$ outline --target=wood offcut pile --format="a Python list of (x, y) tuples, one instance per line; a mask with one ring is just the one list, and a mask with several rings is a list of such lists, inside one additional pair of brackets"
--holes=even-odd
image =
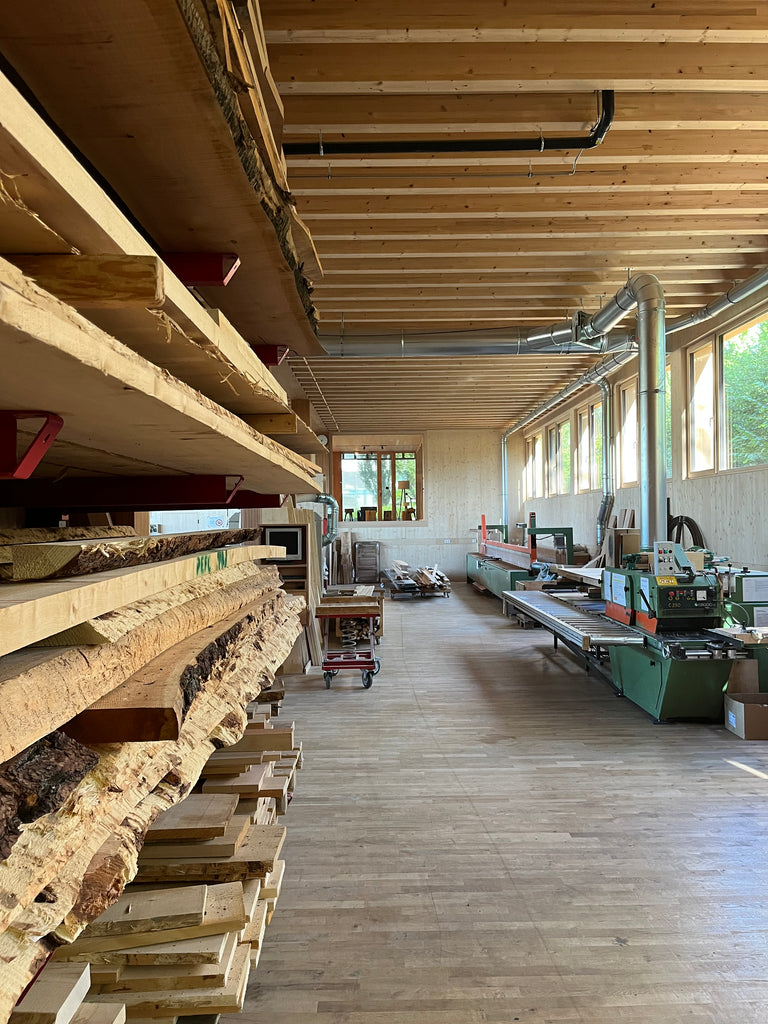
[[(290, 726), (276, 727), (266, 716), (279, 706), (280, 695), (268, 695), (276, 673), (299, 635), (303, 601), (289, 598), (280, 587), (277, 568), (256, 563), (279, 552), (259, 544), (259, 530), (144, 538), (117, 536), (108, 528), (95, 528), (96, 537), (51, 530), (43, 537), (16, 530), (0, 535), (0, 557), (15, 581), (0, 584), (0, 857), (0, 1020), (6, 1019), (29, 982), (55, 949), (77, 941), (81, 932), (112, 905), (139, 870), (142, 882), (169, 885), (182, 881), (215, 890), (205, 907), (243, 908), (228, 930), (241, 932), (256, 882), (275, 870), (284, 830), (273, 818), (286, 808), (300, 754)], [(189, 847), (189, 857), (168, 859), (168, 847), (151, 842), (142, 854), (145, 834), (159, 816), (196, 789), (204, 800), (223, 794), (234, 809), (219, 833), (177, 839), (179, 843), (213, 844)], [(100, 1009), (77, 1009), (77, 999), (67, 1003), (82, 1023), (109, 1024), (118, 1018)], [(233, 954), (227, 975), (242, 981), (250, 955)], [(67, 1024), (66, 1013), (27, 1020), (27, 1024)], [(223, 884), (243, 888), (243, 898), (218, 899)], [(16, 1012), (29, 1011), (33, 986)], [(144, 1015), (129, 1004), (128, 1016)]]
[(398, 595), (407, 595), (427, 597), (439, 594), (447, 597), (451, 591), (451, 586), (449, 578), (435, 567), (412, 567), (407, 563), (401, 560), (394, 560), (389, 570), (385, 570), (385, 575), (389, 583), (392, 598)]

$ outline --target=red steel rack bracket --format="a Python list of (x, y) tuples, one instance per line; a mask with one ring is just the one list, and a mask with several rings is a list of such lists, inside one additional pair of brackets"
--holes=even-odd
[[(29, 478), (42, 460), (63, 426), (64, 421), (59, 415), (48, 412), (36, 411), (0, 410), (0, 479), (24, 480)], [(41, 419), (45, 422), (20, 459), (17, 454), (18, 421), (26, 419)]]

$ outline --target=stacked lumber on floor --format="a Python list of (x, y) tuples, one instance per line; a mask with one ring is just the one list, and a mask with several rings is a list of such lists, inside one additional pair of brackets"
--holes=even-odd
[(124, 1004), (117, 1002), (108, 1004), (84, 1002), (91, 980), (90, 965), (73, 963), (48, 963), (29, 988), (10, 1017), (10, 1024), (125, 1024), (126, 1012)]
[[(246, 781), (239, 787), (208, 767), (237, 750), (247, 765), (263, 765), (264, 793), (271, 793), (278, 778), (284, 791), (294, 779), (300, 750), (283, 748), (294, 741), (293, 726), (274, 727), (255, 701), (247, 709), (255, 717), (238, 743), (217, 749), (203, 768), (201, 789), (159, 815), (147, 831), (134, 883), (72, 942), (55, 953), (56, 964), (90, 964), (92, 984), (88, 998), (97, 1003), (124, 1004), (129, 1018), (190, 1016), (238, 1011), (242, 1006), (249, 972), (258, 964), (265, 933), (281, 891), (286, 862), (279, 859), (286, 829), (274, 821), (279, 810), (275, 796), (260, 797)], [(278, 747), (273, 753), (254, 739), (257, 733)], [(226, 783), (211, 790), (208, 782), (221, 779)]]
[[(261, 733), (274, 733), (268, 746), (283, 761), (293, 747), (281, 745), (284, 729), (266, 725), (266, 703), (250, 706), (262, 689), (268, 690), (299, 633), (302, 603), (291, 599), (281, 590), (276, 567), (257, 565), (255, 559), (275, 553), (251, 541), (104, 572), (58, 580), (1, 584), (0, 591), (0, 823), (3, 860), (0, 864), (0, 1019), (7, 1015), (31, 978), (58, 944), (74, 942), (82, 930), (111, 905), (138, 870), (138, 856), (147, 830), (160, 813), (182, 800), (198, 783), (208, 758), (220, 747), (234, 748), (246, 733), (249, 712)], [(284, 832), (260, 803), (253, 821), (251, 807), (238, 813), (250, 819), (213, 838), (219, 864), (211, 864), (210, 847), (186, 869), (186, 882), (196, 871), (207, 884), (263, 877), (274, 868)], [(264, 797), (278, 803), (284, 783), (277, 765), (270, 762)], [(158, 552), (147, 542), (143, 552), (149, 559)], [(106, 542), (94, 539), (76, 542), (79, 546)]]

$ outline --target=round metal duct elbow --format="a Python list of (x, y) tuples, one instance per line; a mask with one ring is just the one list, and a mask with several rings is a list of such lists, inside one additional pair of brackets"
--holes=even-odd
[(326, 494), (308, 494), (296, 496), (296, 501), (319, 503), (324, 504), (329, 507), (330, 511), (328, 518), (328, 532), (322, 539), (322, 547), (328, 546), (335, 540), (338, 535), (339, 509), (338, 503), (333, 496)]

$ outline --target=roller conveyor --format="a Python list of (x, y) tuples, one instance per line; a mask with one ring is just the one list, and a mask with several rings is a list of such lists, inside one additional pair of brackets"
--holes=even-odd
[(586, 651), (593, 647), (643, 646), (645, 640), (637, 631), (606, 618), (594, 610), (602, 604), (574, 592), (565, 599), (538, 591), (504, 591), (503, 600), (553, 632), (556, 636), (572, 643)]

